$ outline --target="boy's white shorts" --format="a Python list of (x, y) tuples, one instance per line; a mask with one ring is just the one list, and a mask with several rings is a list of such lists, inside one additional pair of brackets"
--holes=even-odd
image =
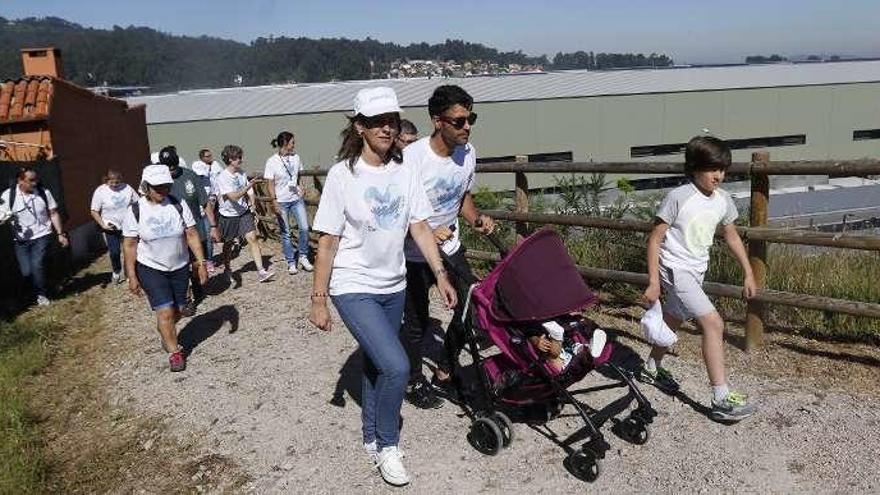
[(686, 269), (665, 267), (661, 265), (660, 270), (661, 285), (666, 298), (663, 308), (665, 313), (669, 313), (682, 320), (700, 317), (717, 311), (715, 307), (703, 290), (702, 285), (705, 273), (701, 273)]

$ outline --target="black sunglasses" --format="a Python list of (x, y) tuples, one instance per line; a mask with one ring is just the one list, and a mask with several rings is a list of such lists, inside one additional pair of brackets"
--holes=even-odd
[(440, 120), (449, 124), (456, 129), (462, 129), (466, 123), (470, 125), (474, 125), (477, 120), (477, 113), (472, 112), (466, 117), (461, 117), (455, 118), (447, 117), (442, 115), (438, 116)]

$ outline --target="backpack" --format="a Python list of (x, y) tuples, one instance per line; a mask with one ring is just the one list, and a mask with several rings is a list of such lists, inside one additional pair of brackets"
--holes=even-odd
[[(180, 215), (183, 221), (183, 208), (179, 200), (174, 196), (169, 194), (168, 197), (169, 201), (175, 208)], [(139, 215), (139, 201), (132, 203), (130, 207), (137, 223), (139, 223), (140, 218)]]

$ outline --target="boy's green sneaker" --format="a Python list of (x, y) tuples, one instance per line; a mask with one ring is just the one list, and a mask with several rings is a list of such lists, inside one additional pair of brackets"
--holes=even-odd
[(643, 364), (635, 377), (641, 382), (653, 385), (662, 391), (671, 394), (677, 392), (680, 387), (679, 383), (675, 380), (670, 372), (664, 368), (661, 367), (657, 367), (656, 371), (650, 371)]
[(712, 409), (710, 414), (712, 418), (719, 421), (734, 422), (740, 421), (754, 414), (758, 409), (752, 404), (747, 403), (745, 395), (731, 390), (726, 397), (721, 401), (712, 400)]

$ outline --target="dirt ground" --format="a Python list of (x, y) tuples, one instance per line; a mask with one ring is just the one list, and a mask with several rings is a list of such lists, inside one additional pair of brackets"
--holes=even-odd
[[(47, 374), (34, 379), (40, 394), (41, 422), (61, 492), (148, 492), (365, 493), (405, 492), (480, 493), (569, 492), (594, 489), (609, 492), (876, 492), (880, 471), (874, 448), (880, 444), (880, 351), (870, 346), (820, 343), (792, 335), (770, 334), (765, 349), (747, 354), (737, 349), (742, 330), (731, 325), (728, 352), (731, 383), (751, 396), (760, 409), (757, 416), (734, 426), (714, 423), (704, 415), (709, 393), (696, 333), (683, 331), (675, 355), (664, 362), (682, 382), (683, 395), (674, 399), (650, 387), (641, 387), (658, 411), (646, 445), (631, 445), (611, 432), (611, 420), (601, 427), (611, 447), (602, 463), (602, 473), (590, 487), (570, 474), (563, 465), (567, 451), (551, 438), (579, 430), (578, 418), (563, 415), (543, 428), (517, 422), (512, 446), (491, 457), (478, 453), (466, 440), (470, 420), (451, 402), (439, 410), (423, 411), (404, 404), (401, 445), (414, 483), (402, 490), (388, 487), (372, 469), (360, 446), (359, 357), (356, 344), (334, 313), (334, 331), (324, 334), (307, 322), (309, 274), (289, 275), (276, 262), (277, 280), (262, 285), (244, 255), (234, 266), (238, 271), (231, 284), (216, 276), (196, 317), (181, 322), (181, 342), (193, 349), (186, 373), (170, 374), (146, 302), (132, 298), (122, 286), (94, 287), (76, 299), (78, 305), (101, 305), (97, 316), (91, 315), (63, 342), (63, 350)], [(637, 308), (606, 307), (594, 317), (614, 338), (622, 361), (645, 354), (646, 347), (637, 330)], [(620, 390), (587, 395), (585, 401), (598, 410), (623, 395)], [(590, 374), (586, 386), (607, 382), (601, 375)], [(433, 314), (448, 321), (449, 313), (436, 307)], [(99, 273), (107, 263), (101, 259), (93, 269)]]

